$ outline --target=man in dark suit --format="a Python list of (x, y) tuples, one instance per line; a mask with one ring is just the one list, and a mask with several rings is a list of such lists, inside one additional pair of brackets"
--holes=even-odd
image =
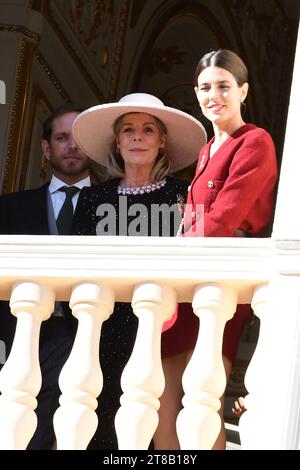
[[(45, 122), (43, 128), (43, 139), (41, 144), (44, 155), (51, 165), (53, 174), (50, 182), (37, 189), (28, 190), (0, 196), (0, 234), (20, 235), (24, 234), (33, 235), (66, 234), (70, 233), (70, 227), (61, 225), (68, 196), (68, 188), (72, 187), (69, 203), (75, 208), (79, 195), (80, 190), (85, 186), (91, 186), (89, 173), (90, 167), (90, 160), (77, 146), (73, 139), (72, 132), (72, 125), (75, 119), (82, 110), (71, 104), (67, 104), (57, 108)], [(56, 303), (55, 310), (49, 320), (42, 323), (40, 338), (40, 358), (43, 380), (42, 387), (38, 397), (38, 406), (36, 410), (38, 421), (38, 427), (27, 449), (51, 449), (55, 441), (53, 425), (53, 415), (58, 405), (58, 400), (60, 393), (58, 382), (59, 373), (70, 352), (76, 332), (77, 322), (71, 313), (67, 303)], [(5, 344), (7, 357), (11, 348), (17, 319), (10, 313), (8, 302), (0, 301), (0, 338)]]

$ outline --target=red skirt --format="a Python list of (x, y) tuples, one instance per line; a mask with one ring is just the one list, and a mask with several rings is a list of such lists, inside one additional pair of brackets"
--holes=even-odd
[[(182, 303), (177, 305), (177, 318), (174, 325), (169, 329), (164, 331), (162, 335), (162, 357), (170, 357), (194, 349), (198, 335), (199, 325), (199, 319), (193, 312), (191, 304), (187, 303)], [(233, 318), (226, 323), (223, 339), (223, 353), (230, 361), (233, 365), (236, 356), (241, 336), (245, 326), (252, 313), (251, 305), (246, 304), (239, 304)]]

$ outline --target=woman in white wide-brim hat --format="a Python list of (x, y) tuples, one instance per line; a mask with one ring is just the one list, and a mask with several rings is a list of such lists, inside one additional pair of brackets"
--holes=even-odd
[(119, 121), (122, 116), (129, 113), (143, 113), (151, 115), (159, 122), (163, 124), (164, 131), (167, 135), (165, 149), (170, 165), (169, 171), (172, 173), (181, 170), (196, 161), (200, 150), (206, 142), (206, 133), (201, 123), (196, 119), (183, 111), (170, 107), (164, 105), (162, 101), (152, 95), (144, 93), (134, 93), (121, 98), (118, 102), (99, 105), (92, 107), (80, 114), (74, 123), (73, 130), (74, 137), (77, 143), (84, 152), (94, 160), (107, 167), (110, 159), (109, 155), (114, 146)]
[[(73, 129), (74, 139), (82, 150), (91, 158), (106, 167), (110, 180), (102, 185), (82, 189), (77, 205), (73, 225), (73, 234), (92, 235), (175, 236), (181, 223), (183, 206), (187, 192), (187, 183), (168, 175), (185, 167), (197, 160), (200, 149), (206, 143), (206, 133), (201, 123), (191, 116), (179, 110), (166, 106), (155, 96), (142, 93), (135, 93), (123, 97), (119, 102), (95, 106), (81, 113), (74, 122)], [(120, 382), (121, 374), (132, 352), (137, 330), (137, 319), (134, 315), (129, 303), (116, 303), (114, 312), (102, 327), (100, 358), (104, 381), (103, 389), (99, 398), (99, 405), (97, 409), (100, 424), (88, 448), (95, 449), (117, 449), (117, 442), (114, 424), (115, 415), (120, 406), (120, 397), (122, 393)], [(164, 330), (173, 325), (174, 320), (164, 325)]]

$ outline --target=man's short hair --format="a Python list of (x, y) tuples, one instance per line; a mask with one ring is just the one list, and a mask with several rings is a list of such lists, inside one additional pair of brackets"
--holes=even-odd
[(50, 141), (51, 135), (52, 133), (53, 121), (57, 118), (65, 114), (71, 113), (74, 112), (79, 113), (83, 112), (83, 108), (80, 107), (71, 103), (66, 103), (62, 105), (61, 105), (57, 108), (53, 110), (53, 111), (43, 124), (43, 139), (48, 141), (49, 143)]

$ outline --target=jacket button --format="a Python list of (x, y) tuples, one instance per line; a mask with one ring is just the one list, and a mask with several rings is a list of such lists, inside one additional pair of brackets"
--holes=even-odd
[(214, 186), (214, 182), (210, 180), (211, 181), (208, 181), (207, 185), (209, 188), (213, 188)]

